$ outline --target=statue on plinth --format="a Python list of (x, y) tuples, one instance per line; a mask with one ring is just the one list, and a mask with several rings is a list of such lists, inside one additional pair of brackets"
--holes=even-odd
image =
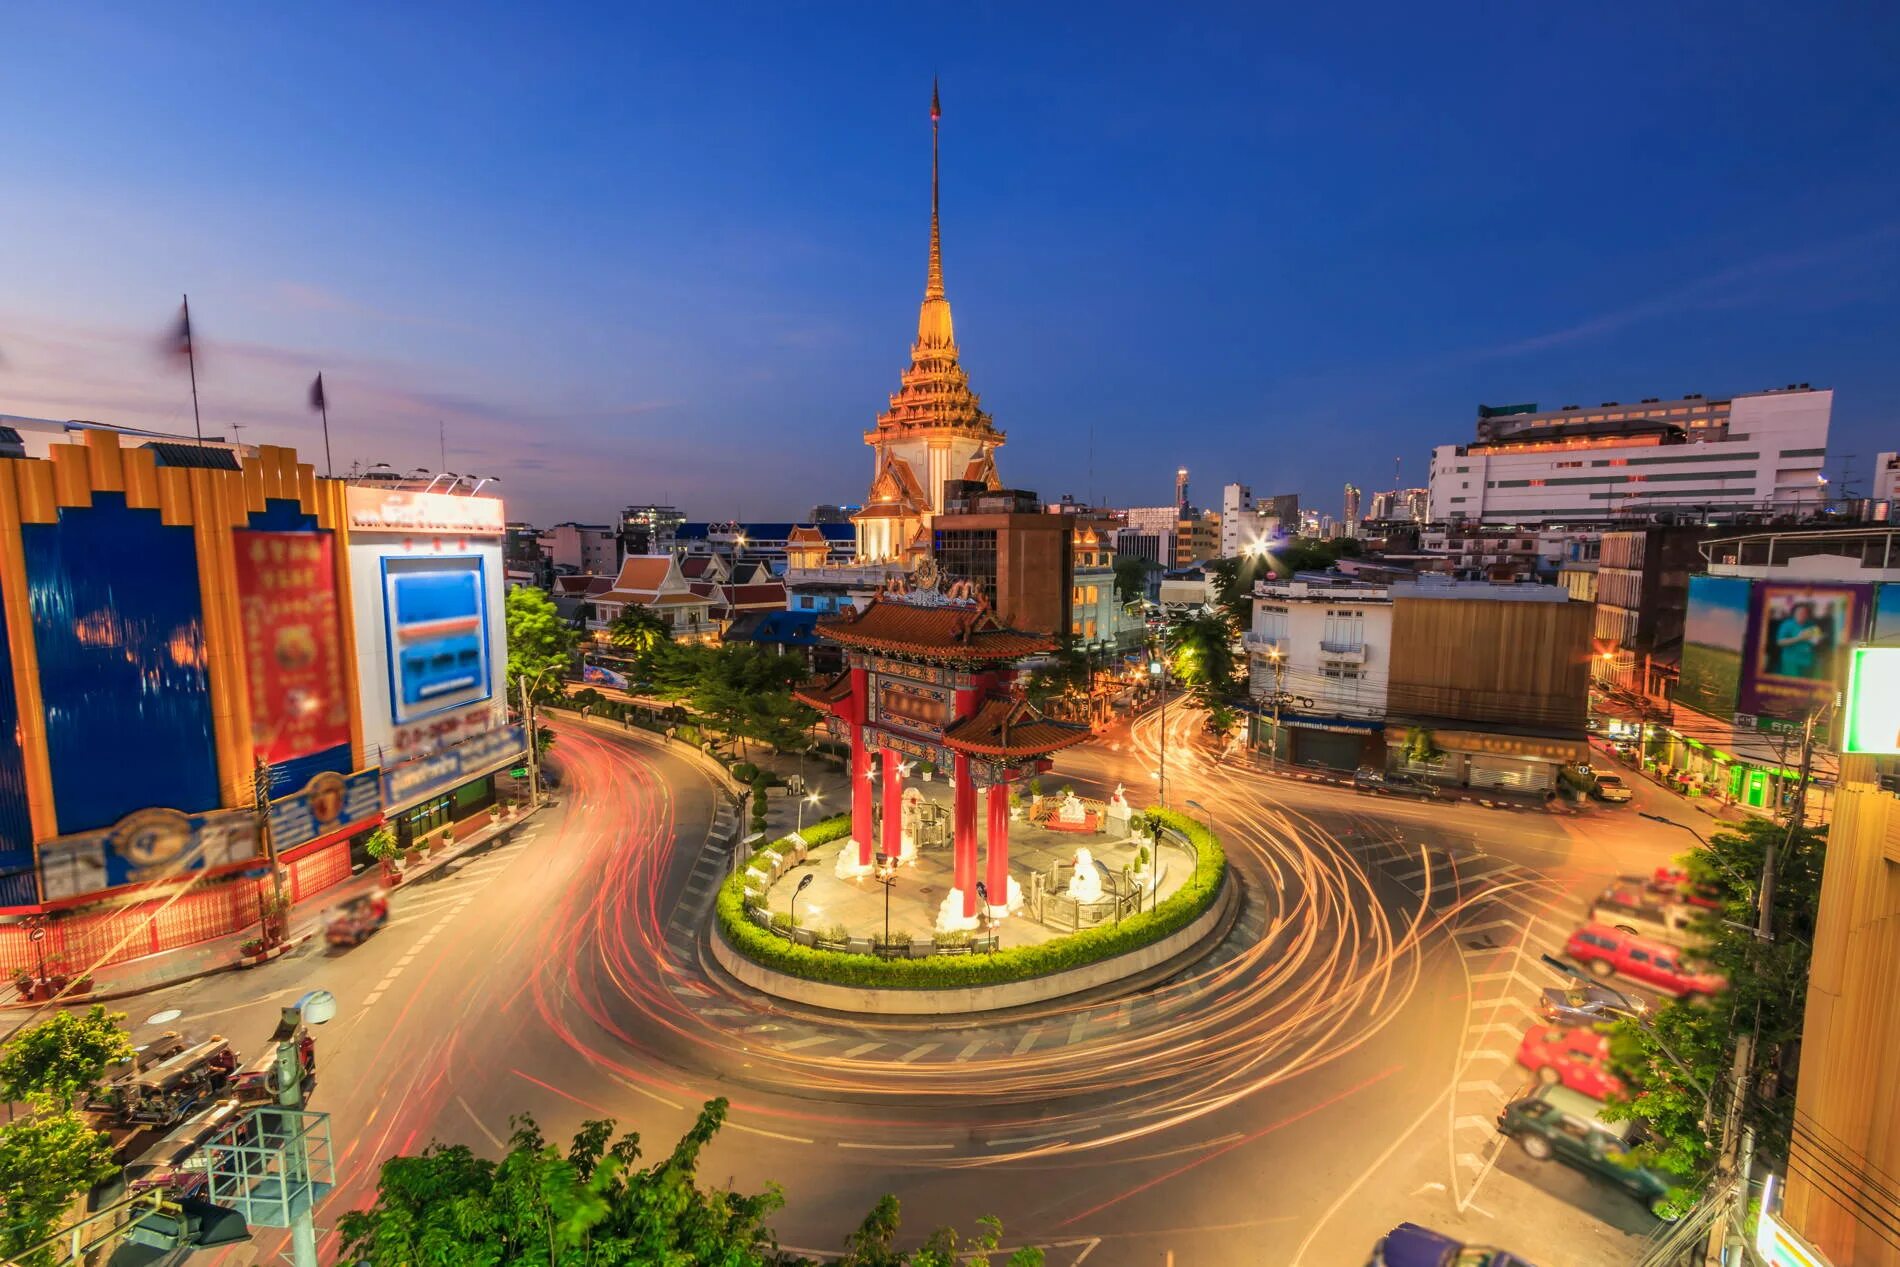
[(1124, 784), (1118, 782), (1113, 793), (1106, 806), (1106, 818), (1119, 822), (1125, 827), (1132, 815), (1132, 810), (1126, 797)]
[(1079, 903), (1092, 903), (1102, 900), (1103, 892), (1101, 874), (1089, 848), (1083, 847), (1077, 851), (1074, 861), (1074, 870), (1067, 888), (1067, 896)]

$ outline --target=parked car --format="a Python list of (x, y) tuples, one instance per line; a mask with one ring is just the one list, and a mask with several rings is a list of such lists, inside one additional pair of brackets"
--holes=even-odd
[(1638, 748), (1634, 742), (1625, 740), (1614, 741), (1609, 745), (1612, 753), (1618, 758), (1633, 764), (1638, 761)]
[(1681, 945), (1693, 944), (1697, 938), (1691, 927), (1701, 912), (1686, 904), (1673, 901), (1656, 894), (1641, 877), (1629, 877), (1604, 889), (1587, 911), (1590, 919), (1629, 934)]
[(1723, 903), (1723, 896), (1719, 886), (1706, 882), (1693, 881), (1684, 869), (1659, 865), (1647, 883), (1652, 890), (1665, 895), (1672, 895), (1678, 900), (1703, 909), (1720, 910)]
[(1623, 781), (1620, 775), (1604, 772), (1596, 775), (1590, 794), (1597, 799), (1609, 803), (1624, 803), (1631, 800), (1632, 794), (1630, 789)]
[(1505, 1250), (1470, 1244), (1417, 1224), (1406, 1222), (1397, 1226), (1378, 1241), (1367, 1267), (1535, 1267), (1526, 1260)]
[(1356, 790), (1373, 793), (1384, 792), (1399, 795), (1406, 795), (1429, 799), (1440, 796), (1439, 786), (1409, 775), (1391, 774), (1368, 767), (1361, 767), (1354, 773), (1354, 786)]
[(1623, 1091), (1623, 1083), (1609, 1068), (1609, 1040), (1607, 1035), (1593, 1028), (1578, 1027), (1534, 1026), (1525, 1033), (1517, 1054), (1518, 1063), (1535, 1074), (1544, 1085), (1560, 1084), (1598, 1101)]
[(1546, 1020), (1558, 1025), (1591, 1025), (1601, 1021), (1616, 1019), (1631, 1012), (1642, 1013), (1648, 1009), (1644, 1000), (1629, 997), (1607, 986), (1593, 985), (1578, 985), (1567, 987), (1550, 987), (1542, 990), (1541, 1011)]
[(1626, 1155), (1642, 1138), (1634, 1122), (1603, 1122), (1596, 1114), (1601, 1105), (1564, 1086), (1546, 1086), (1507, 1105), (1497, 1120), (1499, 1131), (1517, 1142), (1526, 1154), (1539, 1161), (1555, 1159), (1625, 1190), (1645, 1204), (1659, 1218), (1670, 1221), (1676, 1216), (1662, 1205), (1669, 1190), (1685, 1182), (1676, 1176), (1630, 1163)]
[(1566, 944), (1566, 954), (1582, 962), (1591, 972), (1603, 978), (1615, 974), (1637, 980), (1682, 999), (1711, 997), (1725, 989), (1727, 984), (1721, 975), (1694, 968), (1684, 962), (1682, 949), (1665, 942), (1634, 936), (1608, 925), (1595, 922), (1574, 932)]

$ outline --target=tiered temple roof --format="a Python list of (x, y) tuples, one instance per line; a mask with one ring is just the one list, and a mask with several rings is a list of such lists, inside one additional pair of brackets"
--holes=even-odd
[(901, 601), (880, 593), (862, 609), (819, 622), (819, 633), (849, 647), (927, 659), (968, 663), (1003, 663), (1055, 650), (1055, 641), (1048, 636), (1015, 630), (1004, 625), (987, 606), (948, 602), (930, 605)]
[(1082, 742), (1091, 736), (1089, 726), (1054, 721), (1045, 717), (1025, 700), (996, 697), (984, 701), (974, 713), (952, 725), (944, 733), (944, 745), (950, 749), (976, 755), (1020, 757), (1045, 755)]

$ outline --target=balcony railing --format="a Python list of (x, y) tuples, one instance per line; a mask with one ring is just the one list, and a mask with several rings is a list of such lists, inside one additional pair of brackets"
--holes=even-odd
[(1267, 635), (1250, 631), (1244, 635), (1243, 644), (1250, 653), (1269, 654), (1285, 654), (1287, 650), (1287, 638)]

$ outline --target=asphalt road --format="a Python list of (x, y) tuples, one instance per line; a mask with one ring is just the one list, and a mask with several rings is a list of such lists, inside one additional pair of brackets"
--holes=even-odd
[[(224, 1032), (249, 1056), (274, 1025), (276, 1006), (315, 986), (337, 994), (340, 1016), (320, 1033), (318, 1107), (332, 1114), (340, 1181), (319, 1222), (367, 1199), (379, 1159), (442, 1139), (495, 1151), (525, 1111), (558, 1141), (584, 1118), (606, 1116), (643, 1133), (650, 1153), (671, 1144), (708, 1096), (733, 1103), (728, 1129), (707, 1155), (707, 1182), (784, 1186), (788, 1204), (774, 1222), (785, 1245), (830, 1252), (881, 1193), (898, 1194), (911, 1232), (998, 1214), (1008, 1241), (1046, 1244), (1052, 1263), (1143, 1264), (1359, 1264), (1379, 1233), (1406, 1217), (1513, 1246), (1544, 1267), (1629, 1261), (1650, 1220), (1630, 1199), (1501, 1149), (1489, 1118), (1523, 1079), (1510, 1057), (1544, 973), (1535, 952), (1560, 947), (1584, 895), (1618, 872), (1647, 870), (1689, 838), (1635, 818), (1630, 807), (1574, 818), (1407, 803), (1297, 785), (1212, 760), (1196, 747), (1192, 714), (1170, 708), (1169, 795), (1211, 808), (1248, 897), (1230, 934), (1207, 958), (1127, 998), (1083, 1000), (974, 1021), (877, 1022), (802, 1012), (754, 999), (711, 968), (703, 937), (723, 859), (703, 847), (715, 795), (703, 767), (678, 750), (564, 724), (557, 750), (566, 778), (561, 801), (499, 844), (396, 894), (393, 924), (360, 947), (337, 953), (316, 946), (269, 966), (189, 983), (130, 1005), (133, 1022), (174, 1007), (183, 1018), (140, 1028)], [(1152, 766), (1159, 719), (1065, 755), (1057, 777), (1142, 788)], [(279, 1247), (269, 1235), (217, 1262), (262, 1262)]]

